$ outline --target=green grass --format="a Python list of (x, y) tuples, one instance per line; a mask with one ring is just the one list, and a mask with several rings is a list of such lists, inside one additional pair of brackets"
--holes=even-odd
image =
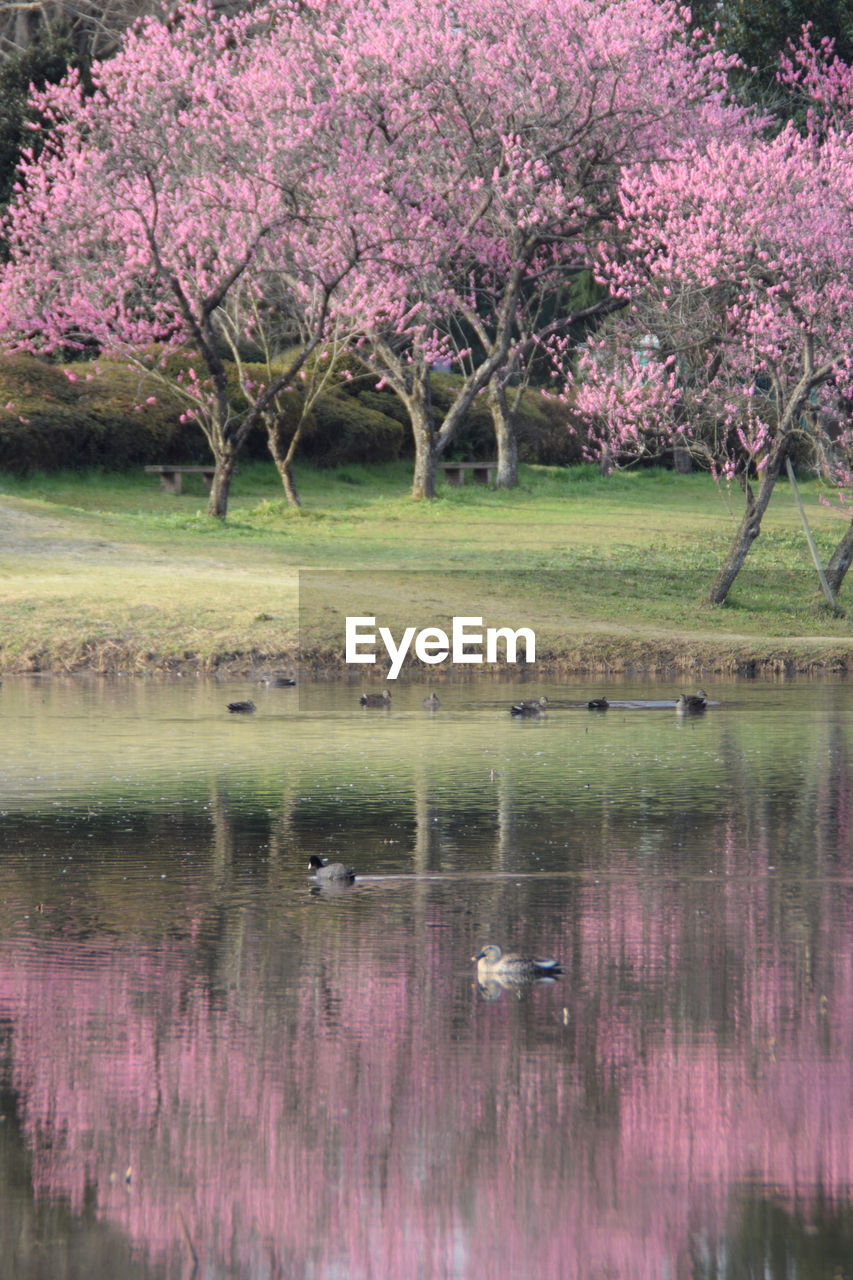
[[(409, 496), (409, 462), (325, 470), (304, 466), (296, 470), (304, 509), (288, 508), (272, 465), (246, 462), (235, 478), (227, 523), (207, 519), (202, 481), (189, 477), (182, 497), (161, 493), (155, 478), (141, 473), (60, 473), (0, 478), (0, 518), (6, 527), (0, 550), (0, 658), (6, 669), (98, 667), (143, 670), (178, 665), (261, 662), (294, 649), (298, 568), (419, 572), (397, 579), (382, 606), (402, 624), (429, 600), (433, 614), (510, 609), (536, 629), (540, 647), (574, 665), (659, 661), (741, 661), (751, 653), (763, 661), (809, 665), (818, 651), (831, 662), (849, 650), (852, 623), (824, 608), (790, 488), (780, 481), (761, 534), (725, 606), (712, 609), (703, 600), (740, 520), (742, 496), (719, 489), (708, 476), (648, 470), (601, 477), (596, 468), (523, 467), (518, 490), (494, 492), (472, 483), (458, 490), (442, 485), (434, 503), (414, 503)], [(800, 486), (824, 562), (846, 526), (843, 520), (818, 502), (815, 482)], [(330, 625), (311, 634), (311, 647), (321, 651), (332, 642)]]

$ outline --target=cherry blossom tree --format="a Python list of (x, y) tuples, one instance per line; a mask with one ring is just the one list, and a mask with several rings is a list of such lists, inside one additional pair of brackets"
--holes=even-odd
[[(814, 25), (810, 22), (804, 26), (799, 40), (791, 43), (781, 58), (779, 77), (805, 121), (810, 133), (819, 138), (827, 138), (831, 148), (837, 147), (839, 138), (848, 139), (853, 132), (853, 69), (837, 52), (837, 41), (831, 36), (816, 37)], [(829, 465), (825, 469), (837, 485), (836, 510), (845, 517), (850, 515), (850, 491), (853, 486), (853, 469), (851, 455), (851, 422), (853, 407), (849, 396), (836, 387), (836, 394), (829, 402), (826, 417), (830, 430)], [(834, 549), (826, 566), (825, 575), (830, 591), (837, 595), (853, 560), (853, 517)]]
[[(246, 438), (328, 335), (331, 300), (340, 282), (359, 260), (364, 247), (346, 209), (366, 199), (360, 183), (361, 166), (349, 152), (344, 123), (315, 92), (316, 51), (308, 44), (313, 29), (283, 9), (219, 18), (200, 6), (183, 10), (178, 23), (144, 22), (128, 34), (119, 55), (93, 68), (94, 96), (84, 98), (76, 75), (41, 95), (37, 105), (52, 127), (40, 156), (25, 163), (6, 222), (11, 255), (0, 285), (0, 319), (7, 341), (43, 350), (96, 343), (170, 382), (205, 435), (217, 466), (207, 511), (224, 517), (235, 460)], [(237, 362), (238, 378), (229, 382), (227, 357), (271, 343), (294, 354), (260, 387), (243, 375), (245, 365)], [(374, 211), (381, 208), (381, 196), (372, 192)]]
[[(437, 463), (453, 440), (474, 399), (522, 357), (531, 342), (530, 297), (559, 297), (592, 260), (593, 244), (616, 211), (618, 179), (622, 166), (674, 154), (686, 136), (706, 136), (743, 119), (724, 98), (728, 58), (688, 36), (683, 13), (676, 5), (648, 0), (558, 0), (550, 5), (537, 0), (439, 0), (427, 9), (411, 0), (350, 4), (341, 20), (341, 55), (350, 84), (358, 85), (359, 112), (372, 123), (370, 161), (396, 175), (398, 238), (409, 250), (395, 265), (396, 302), (366, 318), (362, 356), (400, 395), (410, 415), (416, 450), (413, 496), (433, 497)], [(455, 400), (441, 423), (434, 421), (428, 377), (435, 362), (451, 359), (462, 374)], [(498, 484), (512, 484), (515, 474), (509, 433), (501, 450)], [(555, 327), (553, 307), (544, 330)]]
[(625, 245), (604, 250), (601, 274), (614, 294), (632, 302), (585, 351), (569, 390), (576, 412), (590, 424), (594, 448), (613, 457), (655, 456), (676, 446), (688, 450), (719, 476), (741, 483), (747, 506), (731, 548), (710, 590), (711, 603), (723, 602), (755, 538), (782, 467), (797, 441), (819, 455), (832, 452), (824, 413), (840, 389), (850, 388), (853, 358), (853, 140), (838, 131), (799, 133), (790, 125), (775, 137), (712, 141), (673, 163), (628, 175), (623, 184), (621, 224)]

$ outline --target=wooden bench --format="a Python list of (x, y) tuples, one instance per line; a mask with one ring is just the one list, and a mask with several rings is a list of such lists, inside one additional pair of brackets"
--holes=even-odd
[(492, 482), (493, 474), (497, 466), (496, 460), (486, 462), (448, 462), (440, 463), (439, 467), (444, 473), (448, 484), (455, 487), (465, 484), (466, 473), (470, 473), (474, 481), (488, 485)]
[(212, 465), (188, 465), (184, 466), (164, 465), (148, 465), (144, 468), (146, 473), (159, 474), (162, 489), (167, 492), (179, 495), (182, 493), (182, 475), (192, 473), (201, 474), (208, 489), (211, 487), (216, 468)]

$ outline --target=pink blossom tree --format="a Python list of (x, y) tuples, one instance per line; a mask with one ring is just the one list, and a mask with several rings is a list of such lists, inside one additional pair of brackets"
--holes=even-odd
[(849, 387), (853, 368), (853, 140), (834, 130), (822, 136), (788, 127), (774, 138), (718, 140), (697, 147), (684, 159), (625, 176), (622, 193), (622, 245), (604, 249), (601, 271), (612, 292), (631, 303), (586, 349), (569, 389), (575, 412), (589, 425), (594, 449), (612, 457), (658, 456), (665, 449), (685, 448), (722, 478), (738, 480), (747, 500), (742, 522), (708, 596), (713, 603), (723, 602), (757, 535), (779, 473), (797, 440), (819, 454), (831, 449), (822, 411), (840, 387)]
[[(128, 33), (118, 56), (93, 68), (96, 94), (85, 99), (75, 76), (43, 94), (38, 106), (53, 126), (41, 156), (25, 163), (6, 222), (10, 254), (0, 287), (0, 320), (5, 342), (47, 351), (92, 342), (169, 381), (206, 437), (217, 466), (207, 511), (224, 518), (235, 460), (250, 431), (272, 413), (278, 395), (295, 380), (309, 356), (329, 335), (331, 299), (365, 249), (347, 209), (363, 200), (360, 167), (348, 152), (345, 124), (315, 92), (319, 31), (284, 8), (218, 19), (202, 5), (185, 9), (173, 24), (149, 20)], [(261, 386), (252, 381), (238, 357), (241, 349), (261, 346), (267, 354), (292, 353)], [(228, 356), (235, 358), (238, 377), (228, 380)]]
[[(602, 5), (594, 0), (494, 0), (439, 0), (427, 9), (412, 0), (396, 0), (392, 9), (376, 0), (364, 0), (342, 15), (341, 57), (365, 118), (371, 122), (370, 161), (395, 176), (397, 238), (408, 250), (395, 264), (388, 309), (374, 309), (364, 320), (362, 353), (366, 363), (398, 393), (410, 414), (416, 453), (413, 496), (433, 497), (438, 462), (453, 440), (473, 400), (524, 358), (539, 335), (570, 324), (571, 315), (539, 317), (531, 330), (531, 298), (559, 298), (592, 260), (593, 244), (616, 212), (619, 173), (627, 162), (644, 163), (677, 153), (684, 139), (735, 127), (744, 117), (725, 103), (725, 77), (730, 61), (687, 33), (684, 13), (675, 4), (628, 0)], [(449, 358), (463, 375), (454, 400), (442, 423), (435, 422), (430, 399), (430, 368)], [(496, 392), (499, 455), (498, 485), (515, 482), (515, 457), (511, 432)]]
[[(808, 130), (814, 136), (827, 139), (829, 152), (837, 149), (841, 139), (845, 148), (853, 132), (853, 68), (836, 55), (833, 40), (825, 38), (815, 43), (810, 26), (805, 26), (799, 41), (781, 59), (780, 79), (804, 113)], [(827, 419), (831, 429), (831, 444), (828, 452), (835, 465), (827, 469), (839, 488), (837, 510), (846, 517), (850, 512), (850, 491), (853, 486), (853, 461), (851, 457), (851, 421), (853, 406), (850, 396), (836, 385), (836, 393), (827, 406)], [(853, 517), (833, 550), (824, 573), (831, 591), (837, 595), (853, 560)]]

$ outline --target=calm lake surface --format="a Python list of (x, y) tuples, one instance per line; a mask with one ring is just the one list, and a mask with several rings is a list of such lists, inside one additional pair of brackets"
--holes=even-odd
[[(641, 682), (443, 685), (438, 713), (420, 706), (429, 686), (397, 683), (390, 712), (359, 707), (360, 686), (329, 683), (286, 689), (197, 681), (162, 683), (7, 678), (0, 692), (0, 1276), (2, 1280), (239, 1277), (243, 1280), (658, 1280), (853, 1276), (853, 682), (711, 683), (706, 714), (679, 719), (672, 706), (680, 686)], [(479, 988), (471, 956), (487, 942), (562, 962), (556, 982)], [(306, 874), (312, 852), (353, 864), (357, 883), (319, 891)], [(543, 693), (570, 704), (529, 720), (509, 716), (510, 702)], [(226, 702), (251, 696), (254, 716), (228, 716)], [(588, 712), (585, 699), (607, 693), (608, 712)]]

